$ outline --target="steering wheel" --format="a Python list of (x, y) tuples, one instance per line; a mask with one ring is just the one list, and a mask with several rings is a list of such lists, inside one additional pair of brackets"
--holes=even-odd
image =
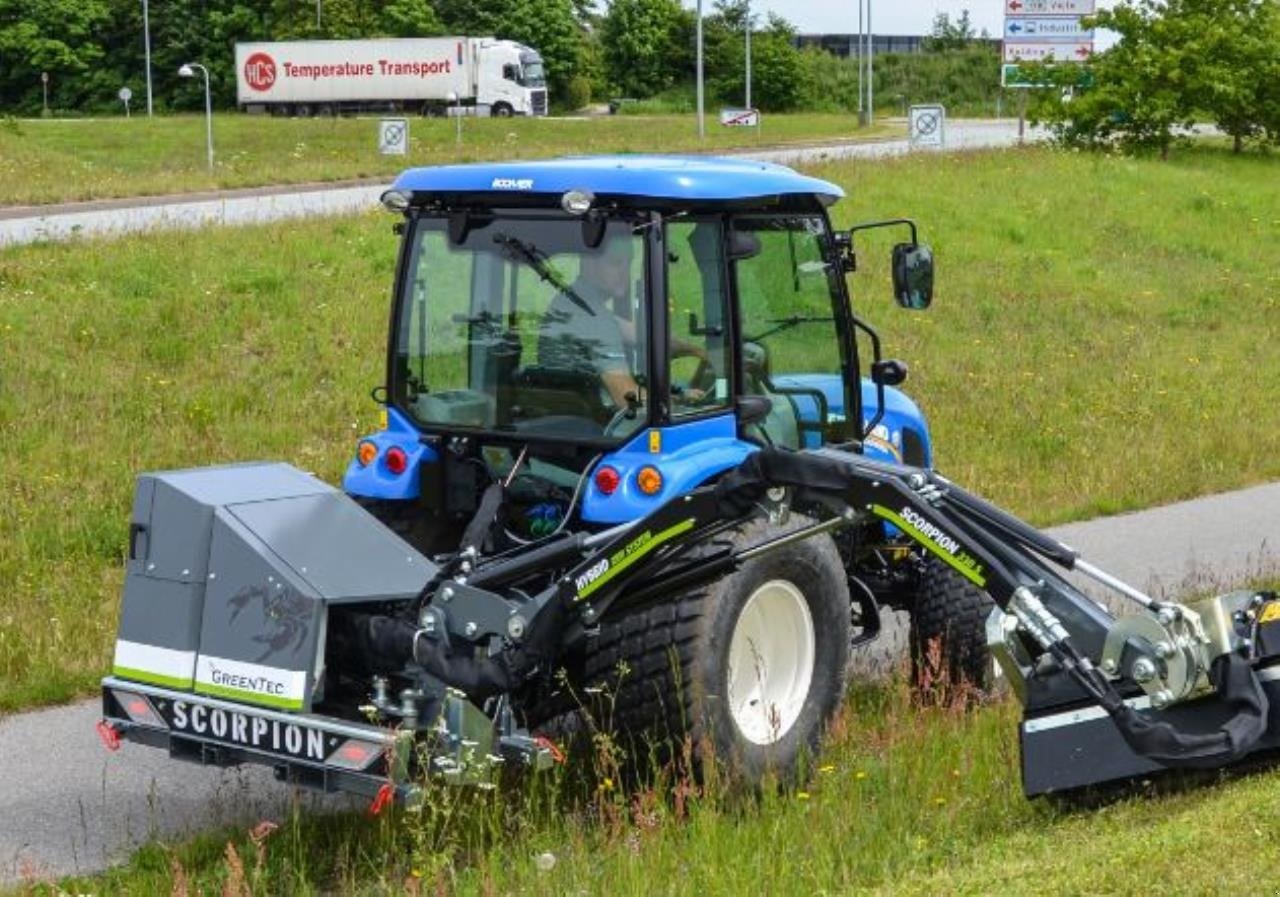
[(644, 417), (639, 409), (621, 409), (614, 414), (604, 428), (603, 435), (608, 436), (625, 436), (637, 430), (644, 421)]

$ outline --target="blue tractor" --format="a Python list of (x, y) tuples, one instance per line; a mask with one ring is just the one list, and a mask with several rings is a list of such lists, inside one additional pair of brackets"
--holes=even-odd
[[(869, 228), (897, 227), (909, 238), (892, 247), (892, 295), (904, 309), (926, 309), (933, 294), (933, 259), (908, 220), (877, 222), (839, 233), (826, 215), (842, 189), (776, 165), (733, 159), (627, 156), (411, 169), (382, 197), (402, 238), (393, 297), (385, 379), (372, 393), (385, 410), (385, 427), (360, 440), (340, 492), (287, 465), (262, 463), (142, 475), (137, 483), (122, 615), (112, 674), (103, 682), (105, 740), (128, 737), (204, 763), (270, 763), (283, 778), (329, 788), (409, 798), (424, 777), (483, 782), (502, 764), (544, 766), (556, 751), (543, 734), (554, 721), (595, 710), (642, 759), (691, 741), (749, 781), (794, 774), (842, 700), (852, 647), (875, 639), (884, 607), (909, 612), (913, 675), (920, 686), (964, 680), (982, 689), (993, 656), (1024, 703), (1023, 772), (1028, 795), (1077, 788), (1181, 765), (1223, 765), (1280, 739), (1267, 731), (1268, 663), (1280, 653), (1280, 603), (1271, 595), (1233, 593), (1190, 605), (1154, 601), (934, 472), (926, 419), (901, 390), (906, 365), (882, 357), (879, 336), (851, 305), (846, 276), (855, 270), (854, 234)], [(1144, 607), (1118, 621), (1050, 567), (1091, 575)]]

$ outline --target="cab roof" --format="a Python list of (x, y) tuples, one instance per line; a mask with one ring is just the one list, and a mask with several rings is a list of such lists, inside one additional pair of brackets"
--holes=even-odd
[(811, 196), (827, 206), (844, 196), (844, 191), (835, 184), (800, 174), (783, 165), (746, 159), (702, 156), (633, 155), (612, 155), (426, 167), (407, 170), (398, 177), (392, 189), (416, 193), (460, 193), (561, 194), (570, 190), (584, 190), (599, 195), (685, 201), (736, 201), (784, 195)]

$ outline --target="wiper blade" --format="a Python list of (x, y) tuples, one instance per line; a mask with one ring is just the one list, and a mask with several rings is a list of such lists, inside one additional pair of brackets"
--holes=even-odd
[(571, 287), (560, 272), (548, 263), (546, 255), (535, 246), (502, 232), (494, 234), (494, 241), (510, 253), (512, 257), (521, 261), (534, 270), (543, 282), (549, 283), (565, 295), (580, 308), (592, 316), (596, 316), (596, 311), (577, 293)]
[(834, 321), (833, 316), (812, 316), (796, 314), (784, 318), (768, 319), (766, 323), (777, 325), (760, 334), (746, 337), (744, 341), (757, 342), (777, 333), (805, 323), (829, 323)]

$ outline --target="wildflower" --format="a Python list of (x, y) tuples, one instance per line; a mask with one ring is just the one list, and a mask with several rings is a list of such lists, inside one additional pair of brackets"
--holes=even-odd
[(555, 866), (557, 861), (555, 855), (549, 851), (545, 851), (535, 856), (534, 861), (536, 868), (541, 872), (550, 872)]
[(609, 777), (604, 777), (598, 786), (598, 790), (604, 792), (612, 791), (614, 787), (614, 781)]
[(829, 764), (823, 766), (819, 768), (819, 772), (824, 773), (829, 773), (835, 770), (835, 766)]
[(256, 843), (260, 843), (264, 841), (280, 827), (277, 823), (267, 820), (262, 820), (249, 831), (249, 836), (252, 841)]
[(801, 791), (796, 793), (797, 799), (802, 800), (809, 800), (811, 796), (808, 792)]
[(855, 774), (855, 780), (863, 780), (868, 776), (867, 772), (862, 770), (858, 770)]
[(933, 801), (935, 805), (940, 806), (944, 806), (947, 802), (946, 798), (942, 797), (935, 797)]

